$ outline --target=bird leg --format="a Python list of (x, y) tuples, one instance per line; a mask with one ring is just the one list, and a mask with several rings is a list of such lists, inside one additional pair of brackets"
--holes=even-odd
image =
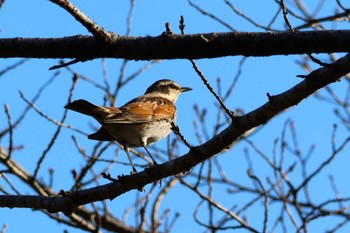
[(132, 174), (137, 173), (137, 171), (135, 167), (133, 162), (129, 153), (129, 148), (126, 146), (124, 146), (124, 150), (126, 153), (131, 165), (133, 170)]
[(150, 152), (144, 144), (143, 146), (144, 148), (152, 160), (154, 166), (158, 165), (158, 164), (151, 154)]

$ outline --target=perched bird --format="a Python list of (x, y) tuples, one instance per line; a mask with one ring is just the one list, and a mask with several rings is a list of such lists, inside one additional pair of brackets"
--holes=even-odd
[(152, 159), (154, 165), (158, 164), (149, 151), (146, 146), (159, 141), (171, 133), (171, 122), (175, 123), (177, 114), (175, 103), (179, 95), (183, 92), (193, 90), (188, 87), (183, 87), (171, 80), (165, 79), (154, 82), (146, 91), (145, 94), (130, 101), (120, 108), (112, 107), (97, 106), (85, 100), (77, 100), (67, 104), (65, 108), (87, 115), (91, 116), (97, 120), (102, 126), (97, 132), (88, 136), (87, 138), (102, 141), (117, 141), (122, 145), (127, 155), (133, 170), (133, 172), (137, 172), (129, 153), (129, 148), (138, 147), (143, 147)]

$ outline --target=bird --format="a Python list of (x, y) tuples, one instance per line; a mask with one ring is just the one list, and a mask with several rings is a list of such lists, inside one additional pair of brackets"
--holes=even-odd
[(86, 115), (91, 116), (101, 124), (101, 128), (96, 132), (88, 136), (89, 139), (103, 141), (117, 141), (123, 148), (132, 167), (132, 173), (138, 173), (129, 153), (129, 148), (139, 147), (143, 147), (152, 160), (154, 167), (158, 164), (146, 147), (168, 136), (171, 132), (171, 123), (176, 123), (177, 113), (175, 103), (181, 93), (191, 91), (193, 88), (186, 87), (182, 87), (175, 82), (169, 79), (161, 79), (149, 86), (144, 94), (131, 100), (121, 107), (114, 107), (98, 106), (82, 99), (76, 100), (67, 104), (64, 108)]

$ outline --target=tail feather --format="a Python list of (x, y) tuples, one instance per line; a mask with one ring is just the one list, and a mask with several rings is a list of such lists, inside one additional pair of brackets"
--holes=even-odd
[(116, 139), (112, 136), (111, 136), (107, 130), (104, 129), (106, 128), (101, 127), (97, 132), (92, 134), (88, 136), (89, 139), (101, 141), (115, 141)]
[(94, 109), (95, 111), (99, 107), (85, 100), (81, 99), (74, 101), (67, 104), (64, 108), (72, 110), (86, 115), (93, 116), (94, 118)]

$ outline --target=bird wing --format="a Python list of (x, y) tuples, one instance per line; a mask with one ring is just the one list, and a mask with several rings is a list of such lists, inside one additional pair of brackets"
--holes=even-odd
[(174, 119), (176, 112), (176, 108), (172, 101), (170, 101), (164, 98), (158, 97), (151, 97), (139, 97), (132, 100), (123, 106), (119, 108), (120, 112), (116, 114), (108, 116), (104, 121), (104, 123), (126, 123), (124, 124), (131, 123), (143, 123), (162, 120), (166, 120), (171, 121)]

